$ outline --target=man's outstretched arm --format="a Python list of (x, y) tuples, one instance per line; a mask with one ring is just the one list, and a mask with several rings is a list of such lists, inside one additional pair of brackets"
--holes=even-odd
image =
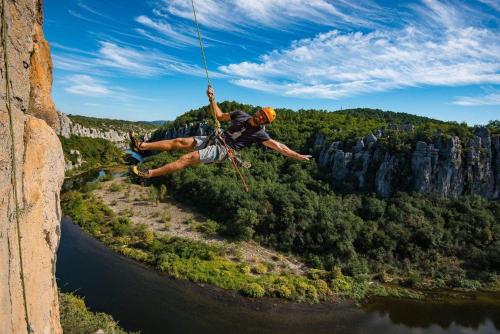
[(208, 95), (210, 105), (212, 109), (215, 113), (215, 115), (218, 121), (230, 121), (231, 118), (229, 113), (223, 113), (217, 104), (215, 100), (214, 89), (210, 86), (208, 86), (207, 91), (207, 97)]
[(262, 142), (262, 144), (269, 148), (274, 150), (285, 156), (290, 157), (297, 160), (308, 160), (313, 156), (309, 155), (303, 155), (291, 149), (284, 144), (275, 140), (271, 139)]

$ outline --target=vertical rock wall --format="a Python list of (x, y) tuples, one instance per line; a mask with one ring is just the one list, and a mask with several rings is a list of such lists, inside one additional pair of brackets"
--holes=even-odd
[(30, 106), (28, 113), (38, 118), (45, 120), (47, 124), (57, 131), (59, 126), (59, 121), (55, 106), (51, 98), (52, 76), (52, 60), (50, 56), (50, 49), (48, 44), (44, 37), (43, 30), (43, 21), (42, 0), (37, 0), (35, 3), (35, 10), (34, 33), (32, 37), (33, 43), (33, 49), (30, 61), (30, 80), (31, 84), (30, 95)]
[[(33, 0), (0, 0), (2, 27), (7, 26), (7, 36), (0, 45), (0, 139), (2, 143), (0, 147), (0, 333), (27, 333), (28, 329), (33, 333), (61, 333), (55, 277), (55, 255), (59, 240), (60, 222), (59, 191), (64, 177), (64, 160), (61, 146), (55, 132), (44, 120), (55, 126), (51, 119), (55, 110), (50, 96), (51, 84), (51, 62), (49, 50), (41, 29), (41, 2)], [(20, 230), (17, 229), (13, 182), (17, 185)], [(21, 267), (24, 271), (24, 290), (22, 286)], [(12, 121), (13, 137), (9, 120), (9, 108)], [(15, 183), (11, 178), (14, 169), (16, 174)], [(19, 240), (21, 245), (22, 263), (18, 245)], [(12, 151), (14, 144), (15, 158), (13, 162)], [(10, 98), (6, 95), (9, 86)]]
[[(429, 143), (419, 141), (415, 143), (415, 150), (410, 152), (410, 157), (402, 153), (390, 153), (376, 142), (383, 134), (369, 135), (362, 139), (352, 148), (352, 152), (345, 152), (342, 148), (342, 143), (337, 141), (329, 145), (321, 135), (317, 135), (315, 139), (315, 146), (319, 149), (318, 162), (320, 166), (331, 171), (333, 185), (345, 186), (350, 181), (354, 189), (361, 190), (375, 191), (380, 197), (388, 197), (397, 191), (413, 191), (425, 194), (433, 194), (448, 197), (456, 197), (462, 195), (478, 195), (490, 199), (500, 199), (500, 137), (496, 135), (491, 135), (485, 127), (477, 127), (473, 138), (464, 143), (456, 136), (441, 136), (433, 142)], [(413, 131), (408, 126), (404, 131)]]

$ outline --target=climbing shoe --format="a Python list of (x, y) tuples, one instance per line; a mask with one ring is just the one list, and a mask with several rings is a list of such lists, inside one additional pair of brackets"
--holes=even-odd
[(150, 170), (142, 168), (136, 165), (132, 166), (131, 167), (131, 172), (135, 175), (141, 178), (150, 178), (149, 171)]
[(134, 151), (136, 152), (140, 152), (141, 151), (140, 146), (141, 146), (143, 142), (140, 137), (137, 133), (133, 131), (129, 131), (130, 144), (130, 148)]

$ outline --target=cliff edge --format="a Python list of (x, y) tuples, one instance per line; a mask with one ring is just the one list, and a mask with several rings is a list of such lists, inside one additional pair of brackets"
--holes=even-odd
[(0, 86), (0, 177), (0, 333), (61, 333), (55, 270), (55, 258), (60, 236), (60, 217), (59, 194), (64, 176), (64, 156), (54, 128), (58, 126), (57, 115), (50, 95), (52, 66), (49, 49), (42, 32), (42, 2), (30, 0), (0, 0), (1, 23), (0, 68), (1, 81)]

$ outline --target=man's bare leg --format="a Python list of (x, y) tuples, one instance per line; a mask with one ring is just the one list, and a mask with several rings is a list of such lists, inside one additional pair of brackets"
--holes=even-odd
[(195, 148), (196, 142), (193, 137), (188, 137), (184, 138), (179, 138), (168, 140), (164, 140), (153, 142), (143, 142), (138, 149), (143, 150), (168, 151), (177, 150), (186, 150), (191, 151)]
[(149, 177), (156, 177), (172, 173), (183, 169), (187, 167), (196, 165), (200, 163), (199, 152), (197, 151), (193, 151), (182, 156), (182, 157), (175, 161), (158, 168), (149, 170)]

